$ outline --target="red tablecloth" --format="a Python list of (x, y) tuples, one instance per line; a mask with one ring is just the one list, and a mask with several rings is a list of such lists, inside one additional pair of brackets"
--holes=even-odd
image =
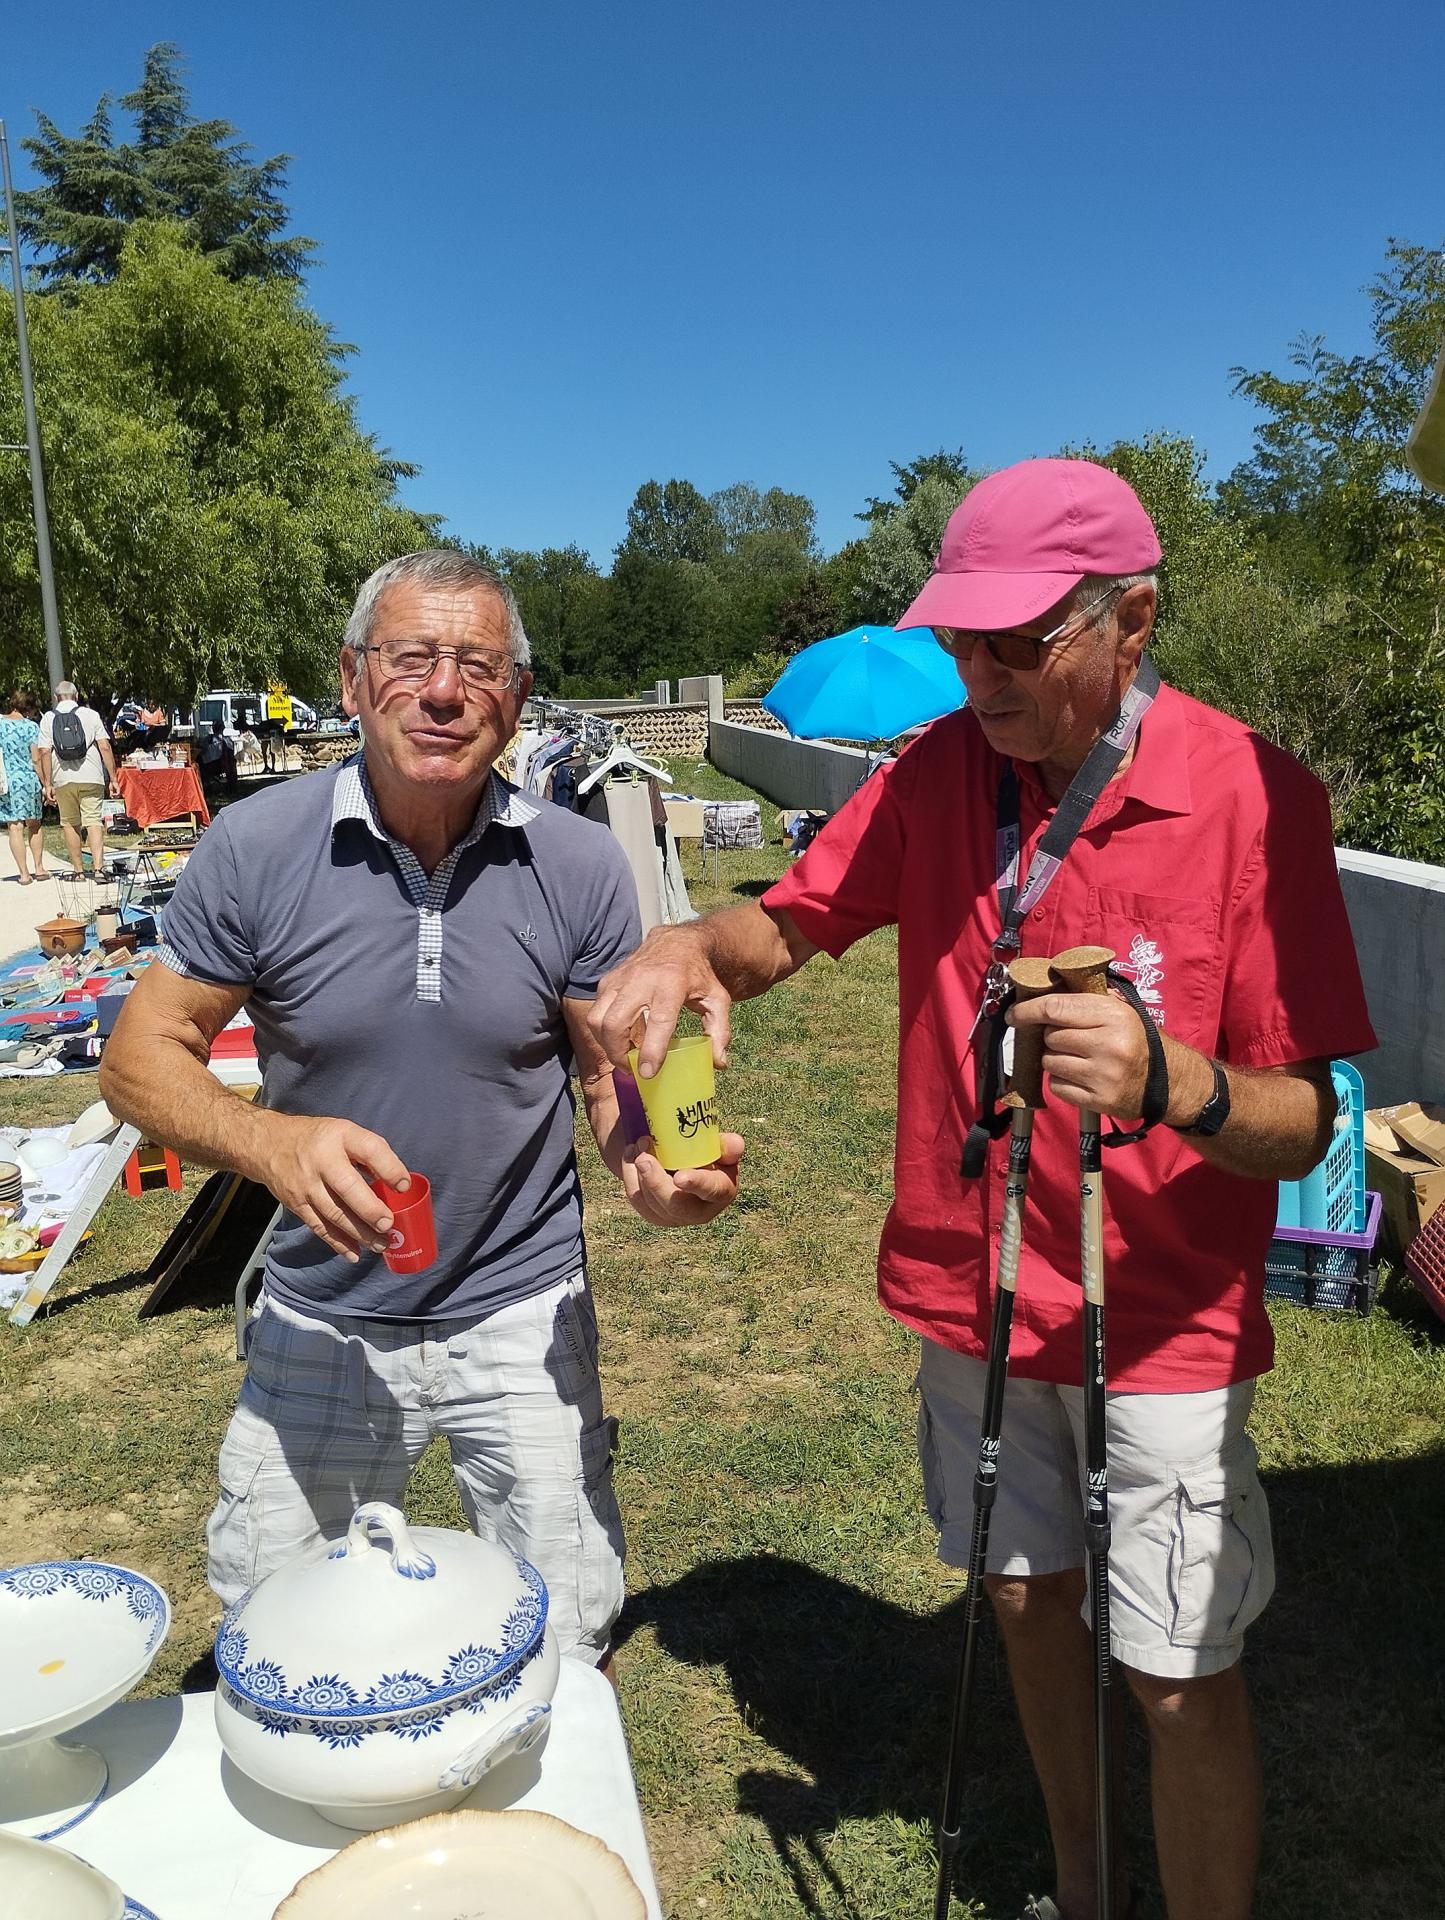
[(210, 816), (200, 780), (194, 766), (153, 768), (122, 768), (119, 773), (119, 788), (127, 814), (143, 827), (194, 813), (200, 826), (209, 824)]

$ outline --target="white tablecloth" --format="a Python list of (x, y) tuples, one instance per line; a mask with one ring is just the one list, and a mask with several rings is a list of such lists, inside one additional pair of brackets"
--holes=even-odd
[[(335, 1826), (309, 1809), (259, 1788), (224, 1758), (215, 1729), (213, 1696), (210, 1692), (120, 1703), (67, 1737), (100, 1750), (110, 1765), (109, 1789), (99, 1808), (56, 1842), (104, 1871), (158, 1920), (267, 1920), (299, 1879), (358, 1836)], [(462, 1804), (471, 1809), (518, 1807), (548, 1812), (599, 1837), (623, 1859), (647, 1902), (650, 1920), (662, 1917), (615, 1694), (606, 1679), (588, 1665), (564, 1658), (554, 1702), (552, 1724), (540, 1754), (516, 1757), (485, 1777)]]

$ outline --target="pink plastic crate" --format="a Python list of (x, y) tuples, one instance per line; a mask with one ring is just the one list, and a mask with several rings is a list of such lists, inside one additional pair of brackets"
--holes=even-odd
[(1445, 1320), (1445, 1205), (1437, 1209), (1407, 1249), (1405, 1255), (1406, 1265), (1417, 1287), (1438, 1316)]

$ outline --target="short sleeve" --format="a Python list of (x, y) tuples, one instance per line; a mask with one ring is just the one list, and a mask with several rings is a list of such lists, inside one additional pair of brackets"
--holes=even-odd
[(254, 923), (249, 901), (244, 896), (232, 841), (223, 814), (204, 832), (191, 855), (163, 915), (163, 938), (185, 974), (215, 985), (253, 985), (259, 971), (251, 928)]
[(51, 712), (46, 712), (39, 724), (38, 733), (39, 745), (50, 750), (53, 746), (53, 716)]
[(920, 760), (916, 747), (874, 773), (820, 832), (803, 855), (761, 899), (764, 909), (787, 912), (804, 936), (835, 959), (866, 934), (897, 921), (909, 795), (917, 779)]
[(594, 999), (603, 975), (634, 951), (642, 938), (636, 884), (621, 845), (605, 829), (599, 835), (597, 856), (589, 859), (587, 887), (578, 889), (579, 918), (572, 923), (576, 932), (564, 995), (569, 998)]
[(1242, 869), (1225, 925), (1225, 972), (1221, 1019), (1221, 1057), (1240, 1066), (1263, 1068), (1368, 1052), (1378, 1044), (1369, 1017), (1357, 957), (1336, 865), (1328, 797), (1321, 783), (1282, 755), (1283, 769), (1270, 773), (1266, 820)]

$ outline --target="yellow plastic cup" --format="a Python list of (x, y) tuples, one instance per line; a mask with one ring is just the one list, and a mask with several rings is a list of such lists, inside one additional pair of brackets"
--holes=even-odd
[(711, 1040), (707, 1035), (674, 1039), (654, 1077), (645, 1079), (638, 1070), (638, 1050), (631, 1049), (629, 1056), (660, 1165), (671, 1172), (714, 1164), (721, 1156), (721, 1141)]

